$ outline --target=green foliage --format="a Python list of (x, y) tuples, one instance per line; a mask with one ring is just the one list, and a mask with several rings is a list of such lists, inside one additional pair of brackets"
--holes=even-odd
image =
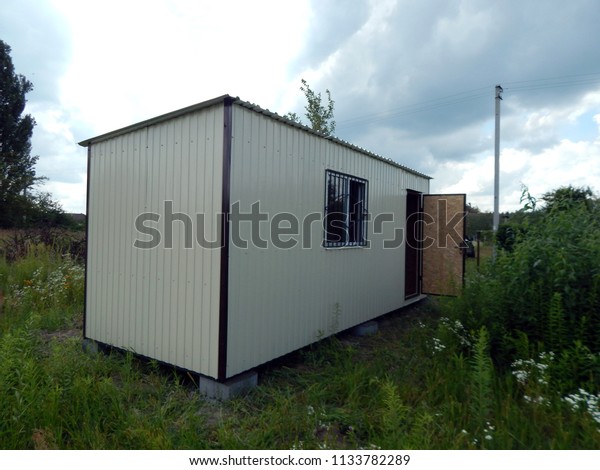
[(31, 227), (69, 227), (74, 225), (73, 221), (65, 214), (61, 206), (57, 201), (53, 200), (51, 194), (46, 192), (35, 192), (28, 198), (29, 204), (25, 209), (25, 222), (22, 226)]
[(521, 332), (525, 333), (533, 344), (539, 343), (561, 347), (570, 346), (578, 339), (593, 352), (600, 352), (600, 341), (596, 331), (590, 331), (590, 325), (598, 325), (600, 313), (599, 309), (600, 255), (600, 217), (597, 209), (590, 210), (583, 205), (577, 205), (567, 210), (546, 212), (518, 238), (511, 251), (501, 252), (495, 264), (482, 267), (480, 272), (468, 279), (463, 295), (450, 307), (469, 328), (477, 329), (484, 324), (490, 334), (492, 356), (498, 365), (507, 366), (515, 357), (515, 340)]
[(301, 119), (299, 115), (298, 117), (298, 114), (294, 112), (289, 112), (283, 116), (286, 118), (290, 120), (299, 124), (301, 124)]
[(520, 199), (520, 203), (524, 203), (523, 210), (526, 211), (535, 211), (537, 204), (537, 198), (531, 195), (527, 186), (523, 184), (521, 185), (522, 193)]
[(593, 194), (592, 190), (588, 187), (584, 188), (577, 188), (570, 185), (565, 187), (561, 187), (553, 191), (546, 193), (542, 196), (542, 199), (545, 203), (545, 211), (549, 212), (569, 210), (578, 207), (582, 207), (589, 210), (591, 209), (594, 203), (592, 198)]
[(525, 235), (527, 230), (525, 225), (518, 223), (512, 223), (508, 222), (500, 225), (496, 233), (496, 244), (499, 249), (507, 251), (512, 251), (517, 241)]
[[(490, 356), (498, 329), (492, 332), (477, 323), (477, 310), (468, 310), (469, 324), (449, 315), (440, 318), (438, 303), (431, 300), (382, 318), (378, 335), (360, 339), (345, 334), (322, 341), (261, 370), (260, 387), (225, 404), (201, 399), (194, 381), (154, 362), (145, 362), (130, 353), (83, 354), (81, 344), (82, 277), (72, 275), (82, 268), (71, 260), (41, 245), (10, 264), (0, 259), (0, 288), (5, 294), (5, 309), (0, 318), (0, 449), (366, 449), (596, 449), (600, 447), (600, 416), (597, 378), (600, 374), (600, 356), (579, 340), (555, 354), (543, 351), (544, 344), (519, 331), (512, 338), (513, 359), (505, 369), (495, 368)], [(543, 332), (569, 320), (562, 294), (550, 296), (544, 311)], [(477, 295), (487, 295), (488, 284), (477, 284)], [(441, 304), (444, 311), (452, 314), (454, 303)], [(500, 282), (492, 286), (497, 295), (503, 290)], [(487, 305), (488, 319), (498, 311)], [(75, 288), (64, 286), (68, 275)]]
[(10, 55), (11, 49), (6, 43), (0, 40), (0, 98), (0, 201), (7, 201), (33, 185), (35, 181), (35, 172), (34, 167), (37, 157), (30, 157), (31, 145), (30, 141), (35, 121), (30, 115), (21, 116), (24, 110), (26, 102), (25, 95), (33, 89), (33, 85), (22, 75), (16, 74)]
[(492, 224), (493, 214), (489, 212), (468, 212), (466, 217), (467, 229), (467, 236), (472, 239), (476, 239), (477, 232), (491, 231), (493, 223)]
[(472, 397), (471, 402), (472, 412), (477, 422), (481, 427), (490, 417), (493, 398), (493, 390), (492, 386), (493, 378), (493, 366), (489, 354), (489, 342), (487, 330), (482, 326), (475, 339), (471, 364), (471, 383)]
[(81, 349), (81, 312), (83, 305), (83, 267), (69, 258), (56, 253), (42, 245), (31, 249), (28, 255), (11, 263), (0, 260), (0, 289), (4, 294), (0, 318), (0, 449), (81, 449), (124, 448), (138, 449), (205, 448), (209, 446), (204, 415), (198, 414), (202, 401), (180, 382), (154, 364), (144, 364), (130, 354), (86, 355)]
[(546, 347), (551, 351), (561, 351), (566, 347), (565, 339), (568, 334), (566, 326), (564, 310), (562, 304), (562, 297), (559, 292), (555, 292), (552, 296), (548, 314), (547, 329), (544, 336)]
[(407, 421), (409, 409), (403, 402), (398, 392), (398, 388), (391, 380), (387, 379), (379, 383), (382, 407), (381, 408), (381, 432), (393, 442), (398, 444)]
[[(335, 130), (336, 124), (334, 120), (334, 108), (335, 102), (332, 100), (330, 91), (326, 89), (327, 101), (324, 105), (321, 93), (315, 93), (310, 87), (305, 79), (301, 79), (302, 86), (299, 88), (304, 94), (307, 102), (305, 106), (305, 116), (308, 120), (312, 129), (325, 135), (332, 135)], [(290, 112), (284, 116), (297, 123), (301, 123), (300, 117), (295, 113)]]
[(54, 225), (67, 223), (63, 211), (48, 193), (36, 193), (32, 191), (33, 186), (46, 178), (36, 176), (35, 166), (39, 156), (31, 156), (31, 139), (35, 122), (34, 118), (29, 114), (23, 115), (26, 104), (26, 94), (33, 90), (33, 84), (22, 75), (16, 73), (10, 56), (11, 48), (0, 39), (0, 208), (0, 228), (35, 226), (49, 223)]
[(562, 187), (543, 195), (542, 200), (546, 203), (543, 209), (537, 210), (537, 199), (531, 195), (527, 186), (522, 185), (522, 194), (519, 202), (523, 204), (523, 208), (509, 215), (507, 213), (505, 222), (500, 225), (496, 238), (498, 248), (507, 251), (511, 251), (517, 242), (525, 238), (530, 227), (537, 225), (540, 221), (550, 213), (575, 209), (594, 211), (597, 203), (590, 188), (576, 188), (572, 186)]
[[(586, 400), (586, 412), (580, 416), (586, 427), (592, 429), (600, 424), (600, 413), (595, 411), (599, 397), (589, 393), (600, 389), (600, 337), (598, 333), (600, 317), (600, 210), (597, 203), (590, 199), (591, 191), (561, 188), (545, 199), (550, 204), (543, 210), (520, 211), (506, 228), (514, 228), (511, 238), (500, 233), (498, 239), (501, 250), (497, 259), (469, 277), (461, 297), (446, 303), (446, 313), (452, 318), (458, 318), (471, 331), (481, 331), (482, 325), (489, 333), (490, 351), (498, 376), (505, 380), (508, 387), (517, 389), (516, 398), (522, 401), (524, 415), (538, 425), (550, 415), (559, 414), (561, 422), (568, 423), (573, 417), (573, 404)], [(568, 449), (567, 429), (555, 429), (555, 439)], [(477, 340), (472, 352), (472, 364), (480, 364), (483, 349)], [(522, 441), (526, 436), (511, 429), (512, 434)], [(475, 387), (474, 404), (482, 396)], [(479, 409), (472, 409), (474, 415), (481, 415)]]
[(4, 449), (85, 449), (124, 448), (139, 449), (202, 448), (207, 446), (203, 425), (204, 419), (196, 413), (200, 406), (198, 397), (190, 396), (182, 386), (168, 381), (157, 372), (153, 372), (119, 354), (103, 357), (90, 357), (81, 352), (80, 339), (42, 341), (31, 324), (3, 335), (0, 339), (0, 446)]
[(4, 257), (8, 262), (15, 262), (34, 254), (45, 250), (49, 252), (63, 256), (69, 256), (73, 259), (84, 262), (86, 254), (86, 241), (84, 236), (84, 232), (63, 229), (63, 228), (43, 226), (41, 227), (7, 231), (0, 240), (0, 257)]
[(550, 379), (555, 389), (561, 393), (571, 392), (583, 388), (588, 388), (591, 390), (600, 390), (600, 354), (592, 352), (589, 347), (585, 345), (579, 340), (575, 340), (572, 344), (564, 348), (557, 357), (555, 363), (550, 371), (551, 375)]
[(16, 74), (10, 55), (11, 49), (7, 44), (0, 40), (0, 105), (0, 205), (3, 209), (0, 215), (0, 226), (6, 226), (15, 215), (12, 207), (22, 205), (22, 192), (33, 186), (36, 180), (34, 167), (38, 157), (30, 156), (31, 146), (30, 140), (35, 122), (30, 115), (21, 116), (24, 110), (26, 102), (25, 95), (33, 89), (32, 84), (24, 76)]

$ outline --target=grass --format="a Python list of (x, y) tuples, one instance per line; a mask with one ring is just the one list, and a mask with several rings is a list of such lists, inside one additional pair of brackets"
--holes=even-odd
[[(482, 240), (479, 250), (479, 266), (484, 264), (492, 257), (493, 247), (491, 242), (483, 242)], [(477, 256), (477, 246), (475, 243), (475, 257), (465, 259), (465, 271), (467, 275), (471, 274), (478, 269)]]
[(262, 367), (259, 387), (242, 397), (223, 403), (203, 399), (196, 391), (193, 378), (128, 354), (117, 353), (90, 355), (81, 352), (81, 319), (84, 283), (79, 265), (40, 246), (12, 265), (0, 260), (0, 285), (5, 297), (0, 319), (0, 449), (471, 449), (600, 449), (600, 424), (594, 416), (594, 396), (559, 394), (545, 379), (543, 364), (552, 364), (552, 358), (536, 356), (507, 370), (496, 370), (491, 360), (487, 330), (467, 331), (458, 320), (444, 317), (445, 303), (431, 299), (381, 318), (379, 334), (361, 339), (343, 333)]

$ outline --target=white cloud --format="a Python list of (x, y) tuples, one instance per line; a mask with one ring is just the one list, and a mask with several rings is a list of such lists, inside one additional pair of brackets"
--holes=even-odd
[[(597, 164), (600, 159), (600, 139), (590, 142), (574, 142), (564, 139), (557, 144), (538, 153), (532, 153), (526, 150), (510, 148), (504, 149), (500, 156), (500, 212), (519, 210), (522, 206), (519, 201), (522, 191), (522, 185), (526, 185), (532, 195), (539, 198), (545, 193), (561, 186), (589, 186), (598, 190), (597, 184), (600, 179), (600, 169)], [(434, 192), (447, 193), (467, 193), (467, 200), (483, 210), (492, 211), (493, 206), (494, 162), (493, 154), (468, 162), (460, 163), (446, 162), (433, 174), (434, 178), (432, 185)]]
[(529, 184), (531, 192), (539, 194), (558, 187), (571, 184), (575, 186), (589, 186), (594, 187), (600, 180), (600, 169), (597, 164), (600, 159), (600, 140), (589, 142), (574, 142), (567, 140), (562, 140), (559, 144), (540, 153), (532, 156), (528, 178), (532, 180)]
[(54, 199), (60, 201), (61, 206), (64, 211), (70, 213), (86, 213), (85, 199), (87, 180), (85, 174), (80, 174), (79, 181), (70, 183), (52, 180), (40, 187), (41, 190), (50, 192), (53, 196)]
[[(80, 119), (96, 132), (108, 131), (128, 124), (220, 95), (230, 93), (266, 106), (276, 103), (283, 83), (287, 81), (287, 64), (300, 49), (306, 8), (304, 1), (287, 4), (272, 0), (263, 2), (161, 1), (126, 2), (106, 1), (101, 3), (57, 1), (57, 5), (69, 19), (74, 45), (72, 65), (62, 83), (62, 99), (65, 106), (75, 111)], [(94, 20), (81, 21), (86, 17)]]
[(70, 36), (70, 58), (68, 66), (61, 75), (51, 77), (60, 86), (54, 90), (53, 101), (31, 101), (26, 110), (36, 117), (37, 124), (32, 141), (34, 153), (40, 155), (37, 167), (37, 174), (50, 178), (40, 189), (52, 192), (67, 211), (83, 212), (85, 207), (86, 151), (77, 145), (77, 141), (226, 93), (234, 94), (264, 106), (277, 106), (287, 90), (280, 85), (290, 82), (287, 64), (301, 48), (309, 6), (303, 1), (289, 4), (273, 0), (255, 2), (235, 1), (220, 2), (204, 1), (116, 1), (90, 2), (54, 0), (52, 4), (66, 26), (61, 33)]
[(523, 171), (523, 169), (527, 167), (527, 161), (531, 158), (531, 154), (529, 150), (509, 148), (504, 150), (501, 154), (502, 167), (502, 171), (508, 174), (512, 174)]
[(85, 184), (81, 185), (86, 179), (86, 153), (81, 147), (77, 146), (71, 128), (69, 115), (62, 109), (50, 103), (34, 103), (28, 105), (27, 111), (35, 116), (36, 122), (32, 139), (33, 153), (40, 157), (36, 166), (36, 173), (49, 179), (45, 182), (41, 183), (39, 189), (51, 192), (54, 198), (58, 200), (67, 212), (84, 212), (85, 204)]
[[(525, 2), (447, 1), (431, 3), (402, 0), (356, 0), (352, 5), (334, 0), (277, 1), (139, 0), (120, 1), (20, 0), (15, 8), (0, 10), (0, 25), (13, 46), (15, 64), (36, 86), (27, 109), (37, 119), (32, 152), (39, 155), (38, 174), (51, 177), (48, 185), (67, 209), (80, 211), (84, 204), (85, 150), (76, 145), (77, 141), (228, 92), (278, 112), (301, 111), (303, 98), (298, 88), (301, 76), (318, 92), (330, 88), (335, 102), (339, 137), (433, 176), (433, 192), (467, 192), (469, 200), (483, 209), (491, 209), (493, 182), (493, 86), (499, 82), (505, 87), (501, 136), (501, 211), (518, 208), (522, 181), (538, 196), (563, 184), (596, 186), (598, 178), (600, 111), (600, 76), (594, 68), (600, 61), (600, 49), (594, 40), (600, 6), (578, 1), (549, 0), (545, 9)], [(31, 28), (42, 31), (43, 42), (31, 40)]]

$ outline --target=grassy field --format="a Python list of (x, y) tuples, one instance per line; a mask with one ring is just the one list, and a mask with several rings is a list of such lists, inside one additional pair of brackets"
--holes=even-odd
[(260, 371), (260, 386), (245, 396), (223, 403), (207, 400), (197, 394), (194, 378), (123, 353), (88, 355), (81, 350), (83, 267), (40, 246), (14, 264), (0, 260), (0, 288), (4, 294), (0, 322), (0, 449), (430, 449), (600, 449), (600, 420), (598, 397), (584, 390), (571, 394), (556, 390), (545, 375), (553, 357), (534, 353), (502, 371), (492, 363), (486, 329), (467, 331), (458, 319), (449, 317), (446, 301), (431, 299), (381, 318), (379, 334), (361, 339), (343, 333), (263, 367)]

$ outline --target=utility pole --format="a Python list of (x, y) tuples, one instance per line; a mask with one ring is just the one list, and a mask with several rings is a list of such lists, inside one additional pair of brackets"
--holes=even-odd
[(502, 86), (498, 85), (495, 88), (495, 165), (494, 188), (494, 202), (493, 225), (494, 238), (493, 253), (493, 258), (495, 261), (496, 255), (496, 245), (495, 240), (499, 225), (499, 195), (500, 153), (500, 102), (502, 99), (501, 95), (503, 91)]

